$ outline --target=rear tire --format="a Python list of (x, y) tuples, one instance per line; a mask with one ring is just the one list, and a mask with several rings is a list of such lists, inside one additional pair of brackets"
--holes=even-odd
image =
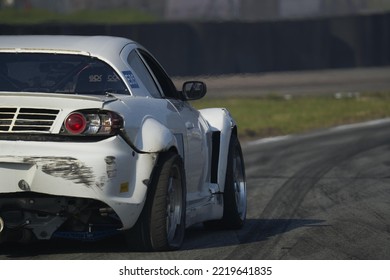
[(186, 189), (185, 184), (185, 176), (183, 164), (181, 157), (175, 153), (171, 152), (161, 154), (152, 176), (144, 208), (135, 226), (124, 235), (130, 248), (143, 251), (162, 251), (175, 250), (180, 248), (183, 242), (185, 229)]

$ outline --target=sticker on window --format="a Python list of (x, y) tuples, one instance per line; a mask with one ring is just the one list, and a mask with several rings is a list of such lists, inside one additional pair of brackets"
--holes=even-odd
[(133, 74), (130, 70), (129, 70), (122, 72), (125, 77), (129, 83), (132, 89), (133, 88), (139, 88), (139, 86), (136, 80), (134, 75)]
[(90, 75), (89, 78), (89, 82), (92, 83), (97, 83), (102, 82), (102, 75)]

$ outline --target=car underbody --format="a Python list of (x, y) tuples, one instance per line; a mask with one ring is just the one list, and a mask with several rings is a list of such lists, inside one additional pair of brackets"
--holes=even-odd
[(94, 240), (102, 238), (118, 233), (118, 229), (122, 228), (122, 224), (112, 208), (99, 201), (85, 198), (55, 196), (29, 192), (3, 195), (0, 196), (1, 206), (1, 210), (0, 227), (2, 230), (0, 237), (0, 241), (9, 241), (26, 242), (35, 239), (43, 240), (54, 238), (66, 238), (84, 240)]

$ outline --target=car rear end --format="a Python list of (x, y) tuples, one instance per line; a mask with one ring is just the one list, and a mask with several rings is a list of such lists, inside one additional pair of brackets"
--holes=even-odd
[(120, 102), (112, 99), (103, 101), (96, 97), (79, 96), (70, 98), (66, 95), (36, 94), (12, 94), (0, 93), (1, 102), (0, 109), (0, 221), (2, 239), (11, 240), (32, 237), (40, 239), (49, 239), (56, 236), (61, 237), (84, 239), (100, 238), (117, 232), (121, 229), (130, 228), (137, 220), (145, 199), (146, 185), (139, 178), (149, 178), (154, 161), (149, 155), (136, 153), (121, 136), (124, 121), (119, 114), (104, 108), (106, 103)]

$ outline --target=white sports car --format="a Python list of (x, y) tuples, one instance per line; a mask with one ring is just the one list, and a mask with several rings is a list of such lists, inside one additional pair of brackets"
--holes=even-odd
[(12, 241), (44, 240), (53, 238), (96, 239), (119, 233), (123, 234), (130, 250), (173, 250), (181, 247), (186, 228), (198, 222), (236, 230), (242, 227), (246, 216), (246, 185), (244, 164), (236, 124), (227, 110), (222, 108), (196, 110), (187, 102), (204, 97), (207, 85), (198, 81), (185, 82), (181, 91), (177, 90), (165, 71), (147, 50), (135, 42), (124, 38), (97, 36), (0, 36), (0, 238), (1, 242)]

